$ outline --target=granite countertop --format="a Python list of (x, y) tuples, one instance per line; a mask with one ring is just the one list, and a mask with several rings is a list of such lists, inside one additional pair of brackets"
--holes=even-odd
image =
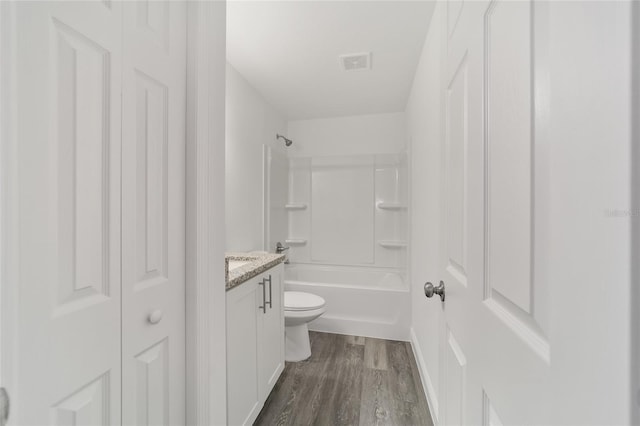
[(285, 261), (285, 255), (263, 252), (253, 252), (249, 253), (226, 253), (225, 256), (226, 290), (228, 290), (241, 284), (271, 268)]

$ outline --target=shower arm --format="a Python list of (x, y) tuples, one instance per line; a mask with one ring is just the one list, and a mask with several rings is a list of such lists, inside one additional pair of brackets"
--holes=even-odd
[(278, 134), (276, 134), (276, 139), (283, 139), (287, 147), (292, 145), (293, 141), (290, 139), (289, 139), (282, 135)]

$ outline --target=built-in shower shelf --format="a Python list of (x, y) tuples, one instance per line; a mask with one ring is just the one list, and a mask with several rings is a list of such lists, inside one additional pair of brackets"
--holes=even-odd
[(406, 241), (398, 240), (379, 240), (378, 243), (381, 246), (385, 248), (403, 248), (407, 246), (407, 242)]
[(307, 208), (307, 204), (303, 203), (289, 203), (285, 205), (285, 209), (288, 210), (304, 210)]
[(407, 205), (398, 203), (381, 202), (377, 204), (377, 207), (384, 210), (394, 210), (394, 211), (407, 209)]
[(285, 243), (293, 245), (305, 245), (307, 242), (307, 240), (303, 239), (287, 239), (286, 238)]

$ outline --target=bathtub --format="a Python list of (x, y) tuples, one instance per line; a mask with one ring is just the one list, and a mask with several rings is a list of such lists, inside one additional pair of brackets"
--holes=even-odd
[(310, 330), (407, 341), (409, 337), (410, 315), (410, 293), (404, 274), (397, 270), (379, 268), (351, 267), (298, 264), (293, 264), (285, 266), (285, 291), (299, 291), (317, 294), (326, 300), (326, 313), (308, 325)]

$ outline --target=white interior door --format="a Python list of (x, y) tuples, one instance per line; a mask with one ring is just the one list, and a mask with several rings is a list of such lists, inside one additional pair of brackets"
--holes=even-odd
[[(549, 110), (556, 130), (566, 133), (605, 120), (603, 113), (580, 108), (580, 92), (569, 88), (577, 75), (559, 85), (558, 76), (568, 74), (567, 52), (574, 52), (576, 59), (599, 66), (599, 47), (584, 36), (600, 41), (605, 32), (620, 31), (618, 40), (625, 40), (625, 5), (581, 2), (556, 7), (545, 2), (473, 1), (449, 1), (446, 5), (446, 57), (444, 86), (446, 125), (443, 155), (441, 234), (441, 273), (447, 296), (442, 306), (446, 323), (441, 334), (441, 412), (443, 424), (525, 425), (570, 424), (622, 424), (631, 411), (611, 409), (629, 407), (628, 360), (628, 287), (621, 269), (600, 246), (605, 240), (624, 259), (628, 237), (593, 211), (602, 212), (610, 198), (624, 203), (628, 179), (614, 171), (624, 163), (626, 140), (611, 133), (611, 142), (583, 134), (577, 150), (560, 147), (573, 139), (569, 137), (556, 139), (552, 158), (549, 153)], [(609, 187), (594, 185), (588, 192), (580, 182), (593, 176), (596, 156), (575, 154), (585, 152), (618, 159), (620, 166), (609, 163), (598, 168), (602, 181), (619, 183)], [(552, 43), (568, 43), (557, 51), (556, 62), (549, 62), (550, 19), (558, 37)], [(625, 110), (625, 93), (606, 93), (607, 102)], [(608, 332), (595, 325), (593, 314), (613, 325)], [(589, 275), (598, 274), (601, 267), (612, 280), (595, 282)], [(582, 33), (574, 38), (569, 37), (568, 16)], [(592, 246), (584, 245), (576, 236), (593, 232)], [(600, 84), (611, 85), (612, 67), (602, 74)], [(603, 303), (609, 291), (622, 295), (616, 303)], [(556, 184), (573, 190), (550, 198)], [(610, 59), (628, 58), (624, 45)], [(572, 235), (575, 220), (589, 225)], [(566, 120), (579, 113), (587, 119), (579, 123)], [(622, 114), (611, 112), (607, 120), (617, 121)], [(549, 76), (556, 81), (555, 92), (549, 90)], [(595, 381), (594, 371), (609, 371)], [(549, 167), (564, 164), (551, 170), (556, 180), (549, 180)], [(568, 109), (563, 117), (559, 112), (558, 104)], [(565, 231), (570, 238), (554, 238)], [(570, 50), (569, 39), (578, 49)], [(572, 263), (573, 268), (568, 275), (566, 267)]]
[(482, 424), (481, 399), (481, 383), (469, 368), (475, 361), (475, 351), (483, 337), (483, 331), (478, 323), (480, 305), (483, 299), (484, 255), (483, 162), (483, 14), (489, 2), (458, 2), (450, 1), (446, 4), (444, 87), (446, 125), (442, 154), (443, 172), (441, 176), (441, 277), (445, 285), (445, 301), (442, 305), (445, 315), (444, 329), (439, 333), (440, 345), (440, 422), (449, 425)]
[(185, 2), (147, 1), (124, 3), (123, 100), (123, 182), (122, 226), (123, 260), (122, 308), (123, 312), (123, 423), (129, 425), (185, 424), (185, 156), (186, 60), (186, 6)]
[[(543, 283), (534, 272), (534, 160), (536, 153), (534, 138), (533, 93), (538, 87), (533, 79), (532, 18), (535, 7), (532, 2), (480, 1), (478, 2), (448, 2), (445, 85), (446, 131), (444, 154), (443, 203), (442, 274), (446, 290), (444, 307), (446, 327), (441, 335), (443, 420), (445, 424), (549, 424), (553, 418), (549, 410), (550, 350), (545, 328), (547, 303)], [(544, 20), (544, 14), (535, 17)]]
[(446, 290), (444, 307), (446, 327), (441, 336), (443, 421), (447, 424), (549, 424), (553, 417), (549, 411), (550, 350), (547, 336), (545, 284), (534, 271), (534, 216), (537, 206), (533, 204), (536, 174), (533, 169), (536, 152), (533, 107), (534, 92), (541, 80), (534, 80), (532, 26), (545, 18), (540, 12), (533, 21), (534, 11), (541, 7), (530, 2), (497, 1), (449, 2), (447, 6), (447, 34), (445, 84), (446, 132), (444, 154), (443, 203), (442, 274)]
[(16, 156), (17, 184), (17, 249), (18, 267), (16, 289), (18, 301), (16, 323), (16, 346), (11, 349), (18, 386), (10, 390), (12, 399), (11, 424), (107, 425), (120, 423), (121, 342), (120, 267), (120, 119), (122, 22), (119, 2), (16, 2), (17, 52), (16, 56), (17, 148)]

